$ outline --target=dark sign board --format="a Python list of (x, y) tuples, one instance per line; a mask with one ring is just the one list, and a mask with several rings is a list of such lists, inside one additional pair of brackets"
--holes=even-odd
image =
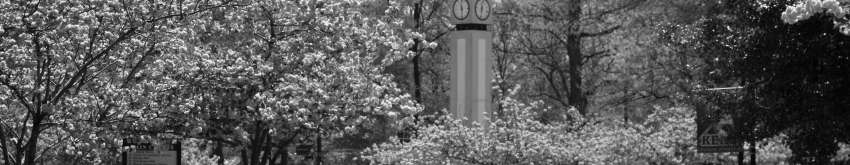
[(711, 106), (710, 104), (705, 104), (697, 106), (697, 151), (700, 153), (736, 152), (743, 151), (743, 144), (736, 126), (733, 111), (721, 109), (715, 106)]
[(181, 154), (182, 150), (180, 141), (174, 140), (140, 140), (136, 138), (128, 138), (123, 140), (123, 146), (127, 148), (128, 150), (122, 153), (122, 165), (181, 165)]

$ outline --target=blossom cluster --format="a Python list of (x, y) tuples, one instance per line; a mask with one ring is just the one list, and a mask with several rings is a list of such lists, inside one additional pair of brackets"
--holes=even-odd
[[(367, 149), (362, 158), (377, 164), (456, 164), (460, 163), (475, 164), (559, 164), (568, 163), (591, 164), (626, 164), (645, 163), (680, 164), (695, 161), (699, 158), (695, 150), (693, 110), (685, 108), (660, 108), (643, 123), (625, 123), (615, 120), (595, 118), (586, 118), (576, 113), (567, 113), (569, 121), (545, 123), (535, 120), (536, 110), (547, 109), (536, 103), (524, 103), (509, 99), (501, 101), (505, 106), (505, 118), (493, 118), (487, 127), (461, 125), (457, 119), (445, 119), (437, 124), (420, 126), (418, 136), (407, 142), (396, 140)], [(568, 112), (576, 110), (569, 108)]]
[(808, 19), (814, 15), (823, 12), (827, 13), (836, 18), (835, 24), (839, 29), (840, 32), (846, 35), (850, 35), (850, 21), (844, 19), (848, 14), (848, 9), (847, 5), (850, 1), (846, 0), (804, 0), (793, 5), (787, 6), (785, 11), (782, 13), (781, 18), (785, 23), (794, 24), (800, 21)]

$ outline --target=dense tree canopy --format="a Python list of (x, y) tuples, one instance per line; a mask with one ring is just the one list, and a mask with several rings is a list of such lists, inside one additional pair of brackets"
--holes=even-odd
[[(822, 164), (848, 153), (850, 105), (850, 2), (843, 0), (707, 1), (647, 0), (493, 0), (493, 24), (487, 27), (493, 34), (493, 112), (490, 127), (462, 125), (445, 115), (448, 98), (451, 56), (446, 45), (455, 29), (447, 13), (450, 0), (71, 0), (44, 1), (8, 0), (0, 3), (0, 164), (120, 164), (124, 138), (182, 140), (185, 164), (258, 164), (317, 163), (430, 164), (435, 163), (506, 164), (628, 164), (640, 163), (677, 164), (731, 160), (730, 154), (703, 154), (695, 152), (696, 114), (710, 106), (736, 115), (741, 137), (759, 150), (758, 162), (776, 163), (787, 161)], [(740, 90), (706, 93), (711, 88), (739, 86)]]
[[(78, 163), (113, 164), (122, 139), (128, 137), (179, 138), (198, 138), (213, 141), (221, 147), (243, 150), (242, 161), (257, 164), (288, 156), (286, 148), (292, 143), (310, 136), (337, 136), (380, 125), (395, 125), (419, 110), (418, 106), (396, 87), (390, 76), (382, 72), (385, 66), (408, 55), (409, 33), (400, 29), (401, 21), (397, 18), (369, 15), (353, 9), (363, 6), (362, 2), (330, 1), (121, 1), (73, 1), (56, 3), (17, 1), (2, 3), (3, 38), (0, 70), (3, 110), (1, 133), (4, 164), (38, 164), (60, 159)], [(397, 11), (391, 5), (387, 12)]]
[(850, 74), (850, 37), (842, 34), (845, 24), (836, 20), (846, 20), (844, 4), (839, 5), (837, 1), (806, 1), (797, 3), (793, 1), (742, 2), (730, 1), (723, 6), (727, 9), (718, 9), (719, 13), (701, 28), (705, 31), (705, 49), (709, 51), (708, 57), (714, 59), (713, 74), (725, 79), (727, 84), (745, 86), (745, 99), (740, 102), (745, 110), (745, 121), (751, 122), (753, 138), (771, 137), (781, 133), (788, 134), (788, 143), (796, 156), (792, 159), (796, 162), (822, 164), (830, 159), (839, 148), (837, 142), (849, 142), (847, 131), (850, 125), (845, 119), (850, 115), (846, 110), (850, 102), (848, 95)]

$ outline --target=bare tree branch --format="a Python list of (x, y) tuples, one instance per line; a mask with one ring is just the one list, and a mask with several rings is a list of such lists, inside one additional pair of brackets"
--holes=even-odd
[(590, 37), (594, 37), (609, 34), (613, 32), (622, 27), (621, 25), (618, 25), (611, 27), (601, 31), (595, 32), (583, 32), (579, 33), (579, 35), (581, 38)]

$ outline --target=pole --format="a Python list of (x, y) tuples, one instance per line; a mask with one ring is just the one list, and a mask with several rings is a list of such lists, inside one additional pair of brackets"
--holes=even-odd
[(755, 165), (757, 164), (756, 153), (757, 152), (756, 147), (756, 142), (754, 141), (753, 140), (750, 144), (750, 155), (751, 153), (750, 159), (751, 165)]
[[(216, 141), (215, 144), (214, 152), (213, 154), (219, 157), (217, 161), (218, 165), (224, 165), (225, 161), (224, 162), (225, 158), (223, 152), (223, 145), (221, 141)], [(219, 131), (215, 131), (217, 132)], [(218, 134), (220, 133), (216, 133)]]
[(743, 151), (739, 151), (737, 156), (738, 158), (738, 165), (744, 165), (744, 153)]
[(623, 116), (624, 124), (628, 124), (629, 120), (628, 105), (629, 100), (628, 95), (628, 85), (626, 84), (624, 84), (623, 89), (623, 104), (622, 102), (623, 110)]
[[(182, 141), (179, 140), (175, 142), (177, 143), (172, 144), (176, 151), (177, 155), (177, 165), (181, 165), (183, 164), (182, 153)], [(222, 159), (224, 158), (219, 158)]]
[(322, 160), (321, 149), (321, 129), (317, 129), (316, 137), (315, 142), (316, 143), (315, 145), (316, 149), (315, 150), (314, 165), (321, 165)]

